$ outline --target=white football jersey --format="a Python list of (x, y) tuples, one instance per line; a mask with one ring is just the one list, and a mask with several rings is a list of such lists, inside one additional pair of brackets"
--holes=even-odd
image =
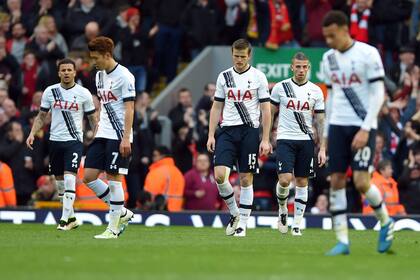
[[(101, 103), (101, 107), (100, 118), (96, 135), (96, 138), (104, 138), (108, 139), (121, 140), (124, 134), (125, 108), (124, 102), (129, 101), (134, 101), (136, 96), (135, 87), (135, 79), (134, 77), (127, 68), (119, 64), (117, 64), (114, 69), (108, 73), (104, 70), (96, 72), (96, 78), (97, 94)], [(133, 133), (131, 129), (130, 136), (130, 141), (132, 142)]]
[(312, 125), (313, 119), (313, 113), (324, 113), (324, 99), (322, 91), (317, 85), (309, 81), (302, 85), (298, 85), (290, 78), (277, 83), (273, 88), (271, 94), (271, 103), (279, 107), (279, 114), (277, 132), (277, 139), (300, 140), (311, 140), (313, 133)]
[(68, 89), (64, 89), (59, 82), (46, 88), (42, 95), (41, 104), (40, 109), (45, 112), (52, 111), (52, 116), (50, 132), (50, 140), (55, 141), (66, 141), (77, 140), (83, 143), (83, 130), (82, 126), (84, 114), (90, 114), (95, 112), (95, 109), (91, 93), (85, 88), (77, 84)]
[[(331, 110), (327, 110), (330, 115), (328, 118), (329, 124), (345, 126), (361, 126), (365, 117), (369, 111), (369, 101), (371, 93), (369, 91), (369, 83), (384, 79), (384, 70), (380, 55), (376, 48), (365, 43), (354, 41), (353, 45), (344, 52), (332, 49), (323, 54), (322, 67), (324, 76), (324, 80), (328, 88), (330, 88), (331, 99)], [(377, 117), (370, 127), (377, 128)]]
[(268, 81), (265, 75), (259, 70), (251, 66), (246, 72), (239, 73), (232, 67), (220, 73), (217, 79), (216, 85), (215, 100), (217, 101), (224, 102), (224, 106), (222, 114), (222, 119), (221, 126), (249, 125), (250, 127), (259, 128), (260, 112), (260, 103), (269, 101)]

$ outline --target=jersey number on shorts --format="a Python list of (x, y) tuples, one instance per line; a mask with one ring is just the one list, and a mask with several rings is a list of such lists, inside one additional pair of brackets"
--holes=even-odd
[(371, 155), (371, 151), (370, 147), (366, 146), (366, 147), (359, 149), (355, 155), (354, 158), (354, 159), (357, 163), (358, 161), (359, 167), (368, 167), (368, 165)]
[(112, 152), (112, 154), (113, 158), (111, 162), (110, 169), (114, 169), (116, 170), (117, 168), (116, 161), (118, 157), (118, 152)]
[(78, 154), (76, 153), (72, 153), (73, 157), (72, 162), (72, 168), (78, 168)]
[(250, 169), (255, 169), (256, 162), (257, 158), (256, 159), (256, 154), (249, 154), (248, 157), (248, 164)]

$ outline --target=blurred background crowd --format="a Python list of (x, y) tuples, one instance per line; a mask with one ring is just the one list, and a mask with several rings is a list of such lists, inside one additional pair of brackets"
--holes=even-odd
[[(274, 50), (283, 47), (326, 47), (321, 30), (321, 19), (330, 9), (342, 10), (350, 16), (350, 32), (355, 39), (374, 45), (380, 50), (386, 70), (386, 101), (380, 113), (374, 161), (373, 183), (380, 188), (391, 215), (420, 214), (420, 96), (419, 92), (420, 40), (419, 24), (420, 0), (141, 0), (0, 0), (0, 207), (52, 205), (47, 201), (57, 201), (53, 178), (48, 176), (48, 125), (38, 133), (34, 151), (27, 149), (24, 142), (39, 108), (42, 92), (48, 85), (58, 82), (56, 66), (57, 60), (68, 56), (76, 60), (77, 82), (90, 90), (98, 108), (99, 102), (95, 95), (94, 71), (88, 57), (87, 42), (99, 35), (110, 36), (116, 44), (115, 57), (135, 75), (137, 96), (135, 108), (133, 155), (129, 171), (124, 183), (128, 208), (167, 210), (220, 210), (224, 204), (220, 201), (212, 172), (212, 156), (206, 153), (209, 112), (216, 85), (211, 81), (203, 86), (203, 92), (191, 92), (187, 87), (175, 92), (178, 102), (167, 115), (172, 122), (171, 148), (163, 146), (156, 140), (162, 129), (159, 113), (150, 106), (151, 100), (190, 62), (208, 45), (229, 45), (239, 37), (248, 38), (253, 45)], [(255, 198), (254, 203), (255, 209), (269, 211), (277, 209), (275, 197), (276, 172), (275, 157), (260, 158), (260, 173), (254, 178)], [(328, 213), (328, 199), (329, 177), (327, 168), (316, 169), (316, 177), (310, 180), (309, 212), (323, 214)], [(105, 207), (79, 179), (76, 206), (82, 209), (100, 209)], [(368, 213), (372, 211), (352, 187), (351, 170), (348, 170), (348, 185), (349, 211)], [(239, 180), (234, 172), (229, 180), (239, 193)], [(84, 140), (86, 147), (92, 140), (93, 132), (86, 130)], [(202, 96), (197, 104), (193, 104), (191, 95)], [(274, 126), (272, 140), (275, 145)], [(83, 167), (77, 176), (82, 177)]]

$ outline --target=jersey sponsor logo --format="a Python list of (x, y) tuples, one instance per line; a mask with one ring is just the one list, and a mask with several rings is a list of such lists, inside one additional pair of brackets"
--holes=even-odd
[(53, 109), (67, 110), (70, 111), (77, 111), (79, 110), (79, 106), (78, 103), (71, 102), (59, 100), (55, 100), (53, 107)]
[(112, 100), (116, 101), (118, 100), (116, 96), (111, 92), (113, 91), (107, 90), (98, 90), (97, 93), (98, 96), (103, 103), (106, 103), (114, 101)]
[(227, 94), (229, 100), (238, 101), (252, 100), (252, 95), (250, 90), (246, 90), (243, 92), (242, 93), (240, 89), (238, 89), (235, 94), (234, 90), (230, 89), (229, 89)]
[(306, 111), (310, 110), (309, 102), (307, 101), (302, 102), (299, 100), (298, 99), (296, 103), (293, 99), (290, 99), (287, 104), (286, 107), (286, 109), (289, 109), (297, 111)]
[(347, 86), (349, 87), (353, 85), (351, 84), (360, 84), (362, 83), (360, 78), (355, 72), (351, 73), (349, 77), (346, 77), (345, 73), (342, 73), (341, 77), (335, 73), (334, 72), (331, 76), (331, 82), (334, 83), (335, 83), (341, 86)]

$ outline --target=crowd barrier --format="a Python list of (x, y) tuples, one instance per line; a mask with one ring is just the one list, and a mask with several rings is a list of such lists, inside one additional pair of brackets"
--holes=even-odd
[[(144, 211), (136, 211), (132, 223), (151, 227), (156, 226), (191, 226), (199, 228), (206, 226), (217, 228), (222, 228), (227, 222), (229, 218), (228, 213), (222, 212), (189, 212), (185, 211), (176, 213)], [(56, 225), (61, 215), (61, 210), (56, 210), (38, 209), (30, 210), (2, 209), (0, 212), (0, 223), (11, 223), (15, 224), (32, 223), (39, 223), (49, 225)], [(277, 225), (277, 215), (273, 212), (254, 212), (248, 222), (248, 228), (265, 227), (276, 229)], [(348, 219), (349, 223), (349, 227), (358, 230), (365, 230), (370, 229), (379, 230), (379, 224), (374, 216), (365, 216), (354, 214), (349, 214)], [(302, 228), (321, 228), (324, 230), (331, 230), (332, 226), (331, 217), (327, 215), (313, 215), (307, 214), (302, 221)], [(77, 219), (84, 224), (90, 224), (99, 226), (108, 223), (108, 212), (102, 211), (94, 211), (90, 212), (76, 212)], [(396, 230), (407, 230), (420, 231), (420, 215), (395, 217), (396, 222), (395, 227)], [(290, 225), (293, 217), (289, 217), (289, 223)]]

